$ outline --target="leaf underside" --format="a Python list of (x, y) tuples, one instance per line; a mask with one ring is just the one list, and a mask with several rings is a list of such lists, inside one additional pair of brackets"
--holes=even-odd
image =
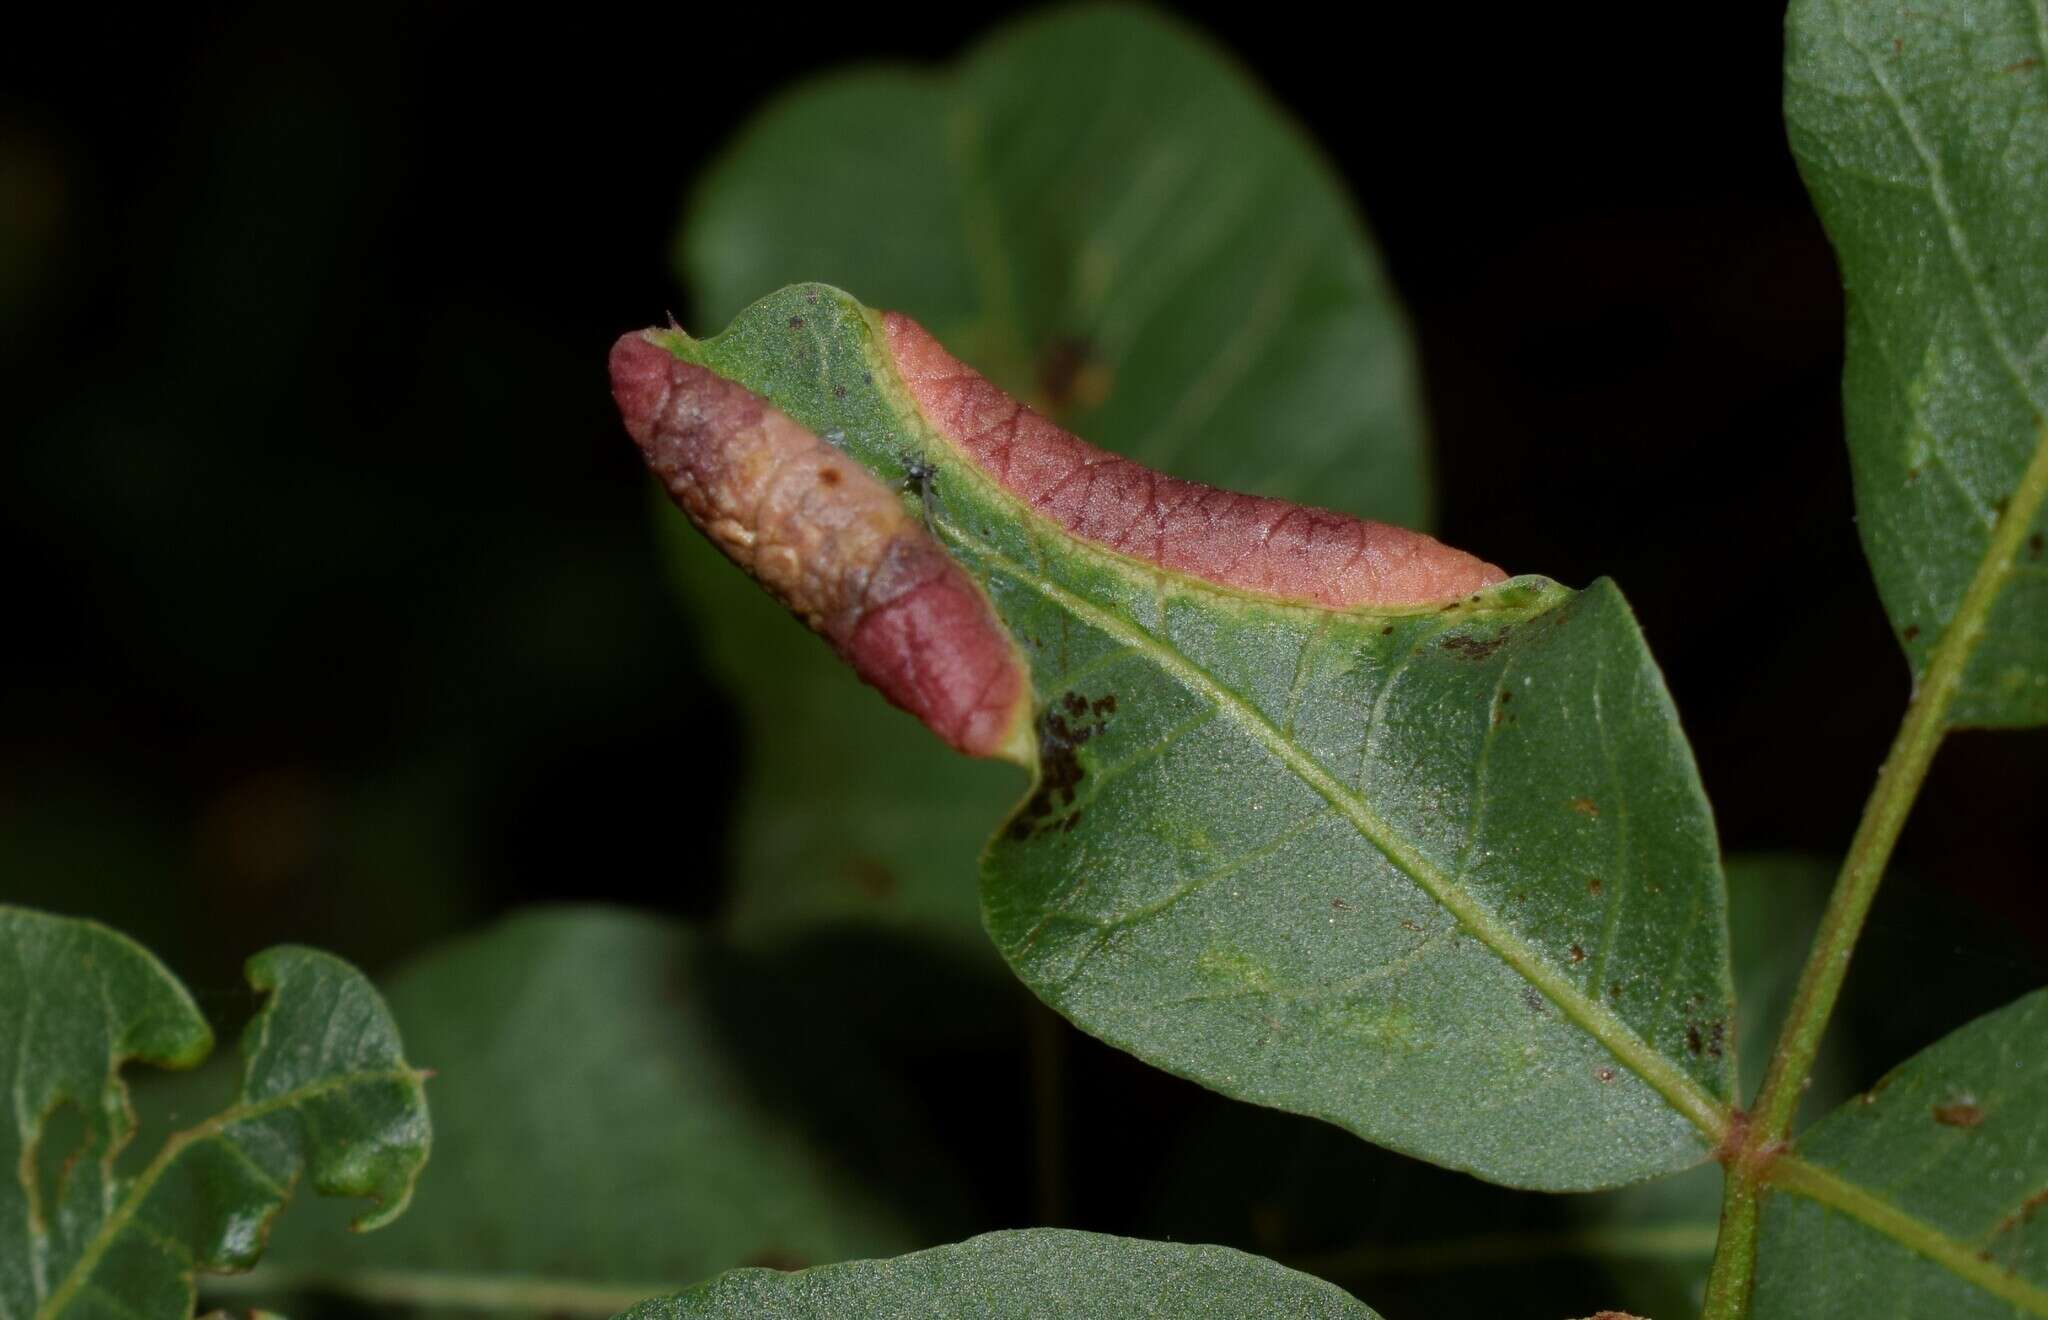
[(1331, 1284), (1229, 1248), (1150, 1242), (1058, 1229), (1004, 1231), (890, 1260), (858, 1261), (792, 1273), (761, 1269), (739, 1270), (676, 1297), (651, 1301), (629, 1310), (621, 1320), (690, 1320), (713, 1317), (884, 1319), (915, 1314), (1002, 1317), (1050, 1316), (1094, 1318), (1210, 1316), (1262, 1320), (1279, 1315), (1314, 1320), (1374, 1320), (1376, 1313)]
[(1077, 1025), (1155, 1064), (1235, 1096), (1330, 1119), (1372, 1140), (1508, 1184), (1561, 1189), (1615, 1185), (1703, 1159), (1733, 1086), (1724, 899), (1711, 819), (1667, 694), (1620, 594), (1606, 581), (1581, 594), (1529, 577), (1445, 608), (1334, 612), (1254, 599), (1148, 567), (1069, 536), (992, 484), (929, 429), (902, 392), (865, 309), (834, 289), (801, 285), (762, 299), (713, 340), (673, 336), (673, 350), (753, 389), (893, 482), (919, 461), (937, 469), (933, 530), (985, 589), (1030, 660), (1044, 734), (1040, 783), (985, 854), (982, 897), (988, 929), (1020, 978)]
[[(915, 317), (1005, 387), (1109, 448), (1181, 475), (1421, 527), (1429, 508), (1422, 415), (1407, 330), (1364, 229), (1331, 169), (1229, 57), (1172, 19), (1139, 8), (1075, 8), (1004, 27), (945, 70), (864, 70), (801, 86), (757, 114), (693, 192), (676, 254), (699, 326), (723, 325), (764, 290), (821, 278)], [(987, 959), (971, 878), (987, 820), (1009, 808), (1016, 781), (1003, 767), (960, 764), (936, 752), (925, 732), (858, 689), (838, 664), (684, 527), (669, 558), (723, 681), (741, 702), (753, 736), (732, 842), (732, 927), (741, 936), (844, 920), (881, 921)]]
[[(0, 1159), (20, 1174), (0, 1200), (0, 1315), (48, 1320), (183, 1320), (193, 1312), (192, 1272), (247, 1270), (261, 1253), (270, 1223), (304, 1175), (321, 1195), (371, 1198), (377, 1207), (356, 1220), (358, 1228), (378, 1227), (403, 1211), (430, 1141), (421, 1077), (405, 1063), (395, 1028), (375, 992), (352, 967), (312, 950), (281, 945), (249, 960), (249, 980), (269, 997), (244, 1036), (242, 1088), (234, 1105), (171, 1138), (151, 1163), (132, 1177), (117, 1177), (113, 1163), (135, 1130), (119, 1068), (133, 1059), (174, 1067), (192, 1067), (210, 1050), (212, 1036), (184, 988), (140, 946), (95, 923), (0, 907), (0, 1005), (0, 1068), (16, 1113), (0, 1141)], [(40, 1150), (40, 1143), (67, 1110), (82, 1133), (68, 1152)]]
[(1985, 609), (1985, 627), (1949, 716), (1958, 725), (2025, 726), (2048, 722), (2048, 516), (2036, 500), (2009, 505), (2031, 460), (2048, 444), (2048, 27), (2043, 0), (1940, 0), (1911, 6), (1796, 0), (1787, 27), (1785, 112), (1793, 151), (1838, 255), (1849, 302), (1844, 400), (1861, 532), (1885, 606), (1917, 676), (1955, 616), (2003, 517), (2018, 519), (2015, 562)]
[(1799, 1137), (1795, 1153), (1830, 1180), (1811, 1193), (1796, 1184), (1769, 1194), (1763, 1210), (1755, 1289), (1755, 1320), (2012, 1317), (2048, 1315), (2048, 1038), (2048, 991), (2039, 991), (1971, 1023), (1916, 1056)]

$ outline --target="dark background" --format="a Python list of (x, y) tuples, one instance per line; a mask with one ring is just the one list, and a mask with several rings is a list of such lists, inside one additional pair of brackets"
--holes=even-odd
[[(520, 902), (610, 899), (699, 919), (718, 913), (720, 840), (745, 735), (694, 666), (692, 626), (660, 578), (643, 472), (610, 407), (603, 360), (613, 336), (689, 306), (667, 260), (684, 186), (738, 122), (790, 79), (857, 59), (944, 59), (1009, 10), (896, 19), (883, 10), (568, 6), (538, 23), (478, 5), (364, 6), (325, 10), (72, 8), (0, 53), (0, 584), (0, 898), (104, 919), (154, 945), (208, 1002), (241, 1011), (239, 959), (280, 939), (318, 943), (376, 969)], [(1269, 5), (1190, 10), (1303, 121), (1350, 180), (1418, 330), (1436, 439), (1444, 539), (1574, 585), (1613, 574), (1639, 613), (1690, 732), (1728, 851), (1842, 849), (1909, 691), (1856, 539), (1838, 403), (1841, 306), (1832, 260), (1783, 142), (1776, 5), (1719, 6), (1710, 21), (1657, 6), (1372, 7), (1346, 33)], [(2034, 835), (2048, 780), (2040, 732), (1957, 735), (1943, 751), (1900, 850), (1900, 891), (1958, 914), (1963, 943), (1932, 942), (1888, 895), (1873, 935), (1926, 958), (1999, 958), (2007, 981), (2038, 985), (2048, 929)], [(1046, 1219), (1129, 1232), (1131, 1187), (1156, 1177), (1164, 1132), (1203, 1102), (1193, 1089), (1074, 1037), (1065, 1085), (1074, 1174), (1051, 1203), (993, 1155), (975, 1166), (991, 1224)], [(1031, 1122), (1006, 1035), (957, 1059), (916, 1061), (931, 1094), (1009, 1092), (1020, 1135)], [(1930, 1034), (1989, 1004), (1940, 1006)]]

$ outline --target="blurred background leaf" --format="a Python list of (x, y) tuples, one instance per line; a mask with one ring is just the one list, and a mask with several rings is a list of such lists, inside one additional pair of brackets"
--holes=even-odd
[(917, 1100), (887, 1076), (870, 1047), (772, 962), (735, 955), (689, 929), (616, 910), (549, 907), (511, 918), (415, 961), (392, 978), (388, 997), (412, 1055), (434, 1071), (435, 1169), (405, 1220), (385, 1233), (357, 1238), (316, 1217), (281, 1228), (259, 1273), (220, 1284), (218, 1294), (294, 1310), (296, 1296), (310, 1290), (414, 1308), (605, 1316), (741, 1264), (787, 1269), (909, 1251), (976, 1221), (960, 1177), (935, 1147)]

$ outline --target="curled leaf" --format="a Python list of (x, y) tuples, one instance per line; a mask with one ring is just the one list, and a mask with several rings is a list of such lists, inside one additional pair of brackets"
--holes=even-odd
[(978, 590), (893, 494), (869, 473), (749, 391), (674, 356), (647, 336), (626, 335), (614, 347), (611, 363), (614, 392), (629, 431), (680, 506), (716, 545), (833, 646), (861, 676), (963, 753), (1020, 760), (1028, 758), (1028, 686), (1020, 657)]

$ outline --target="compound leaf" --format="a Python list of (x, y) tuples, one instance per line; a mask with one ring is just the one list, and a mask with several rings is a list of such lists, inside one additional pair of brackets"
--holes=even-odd
[(388, 998), (416, 1054), (436, 1067), (437, 1168), (404, 1223), (371, 1239), (352, 1239), (304, 1222), (285, 1226), (266, 1263), (236, 1293), (282, 1303), (311, 1286), (385, 1304), (433, 1305), (505, 1315), (604, 1315), (745, 1263), (791, 1267), (917, 1248), (971, 1213), (904, 1098), (839, 1030), (820, 1032), (820, 1007), (791, 992), (785, 970), (736, 955), (685, 927), (617, 910), (565, 908), (527, 911), (421, 957), (391, 979)]

